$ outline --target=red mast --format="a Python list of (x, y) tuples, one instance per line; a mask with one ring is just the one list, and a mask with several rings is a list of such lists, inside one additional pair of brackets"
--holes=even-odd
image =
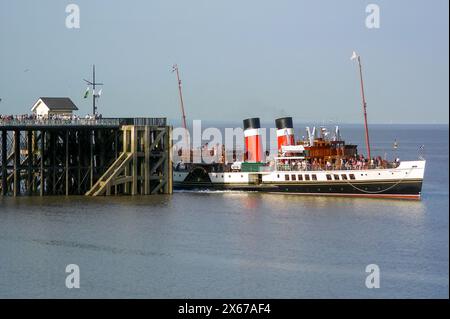
[(180, 79), (179, 70), (177, 64), (173, 64), (172, 72), (176, 72), (179, 94), (180, 102), (182, 114), (182, 121), (183, 127), (185, 131), (185, 139), (186, 145), (185, 149), (189, 151), (189, 153), (183, 152), (183, 157), (185, 160), (190, 158), (189, 137), (187, 129), (185, 111), (184, 107), (184, 103), (182, 93), (181, 81)]
[(353, 56), (352, 54), (351, 60), (357, 59), (358, 61), (360, 80), (361, 92), (363, 111), (364, 115), (365, 133), (366, 146), (367, 150), (367, 155), (370, 163), (371, 155), (369, 137), (368, 127), (367, 116), (367, 110), (366, 112), (367, 104), (365, 98), (364, 87), (362, 71), (361, 59), (359, 55), (354, 51), (353, 52)]
[(179, 70), (177, 64), (174, 64), (173, 67), (173, 72), (176, 72), (178, 84), (179, 94), (180, 101), (182, 113), (183, 126), (185, 130), (187, 130), (186, 119), (184, 107), (184, 105), (182, 93), (181, 80), (180, 81)]

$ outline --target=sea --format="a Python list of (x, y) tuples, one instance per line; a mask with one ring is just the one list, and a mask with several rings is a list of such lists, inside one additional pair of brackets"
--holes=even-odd
[[(449, 298), (449, 125), (392, 125), (370, 125), (371, 154), (412, 161), (421, 156), (427, 160), (421, 201), (326, 197), (238, 192), (176, 192), (172, 195), (104, 197), (0, 197), (0, 298)], [(341, 125), (341, 134), (348, 143), (358, 144), (360, 152), (365, 153), (364, 132), (362, 125)], [(393, 147), (395, 140), (399, 148)]]

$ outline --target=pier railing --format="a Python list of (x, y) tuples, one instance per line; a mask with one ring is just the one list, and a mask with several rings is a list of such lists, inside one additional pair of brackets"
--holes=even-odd
[(123, 125), (141, 125), (162, 126), (166, 126), (167, 124), (166, 118), (75, 118), (43, 119), (39, 119), (35, 118), (31, 119), (25, 118), (14, 118), (10, 119), (6, 118), (7, 119), (0, 119), (0, 127), (4, 128), (13, 127), (23, 127), (56, 126), (104, 126), (117, 127)]
[(120, 119), (85, 119), (81, 118), (79, 119), (0, 119), (0, 127), (19, 126), (81, 126), (120, 126)]

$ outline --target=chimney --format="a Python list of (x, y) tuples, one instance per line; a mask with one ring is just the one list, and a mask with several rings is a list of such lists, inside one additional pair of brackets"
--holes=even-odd
[(263, 154), (261, 137), (260, 120), (259, 118), (251, 118), (243, 120), (245, 142), (246, 162), (262, 162), (263, 158)]
[(293, 124), (292, 117), (282, 117), (284, 118), (279, 118), (275, 120), (275, 122), (277, 130), (277, 135), (278, 151), (281, 151), (281, 147), (284, 145), (295, 145), (295, 142)]

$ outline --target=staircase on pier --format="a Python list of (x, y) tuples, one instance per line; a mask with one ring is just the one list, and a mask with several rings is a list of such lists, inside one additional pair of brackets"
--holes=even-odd
[(117, 158), (85, 195), (88, 196), (96, 196), (116, 194), (145, 195), (162, 193), (163, 194), (172, 194), (172, 188), (171, 141), (171, 127), (167, 126), (135, 125), (125, 125), (120, 128), (123, 134), (123, 150)]

